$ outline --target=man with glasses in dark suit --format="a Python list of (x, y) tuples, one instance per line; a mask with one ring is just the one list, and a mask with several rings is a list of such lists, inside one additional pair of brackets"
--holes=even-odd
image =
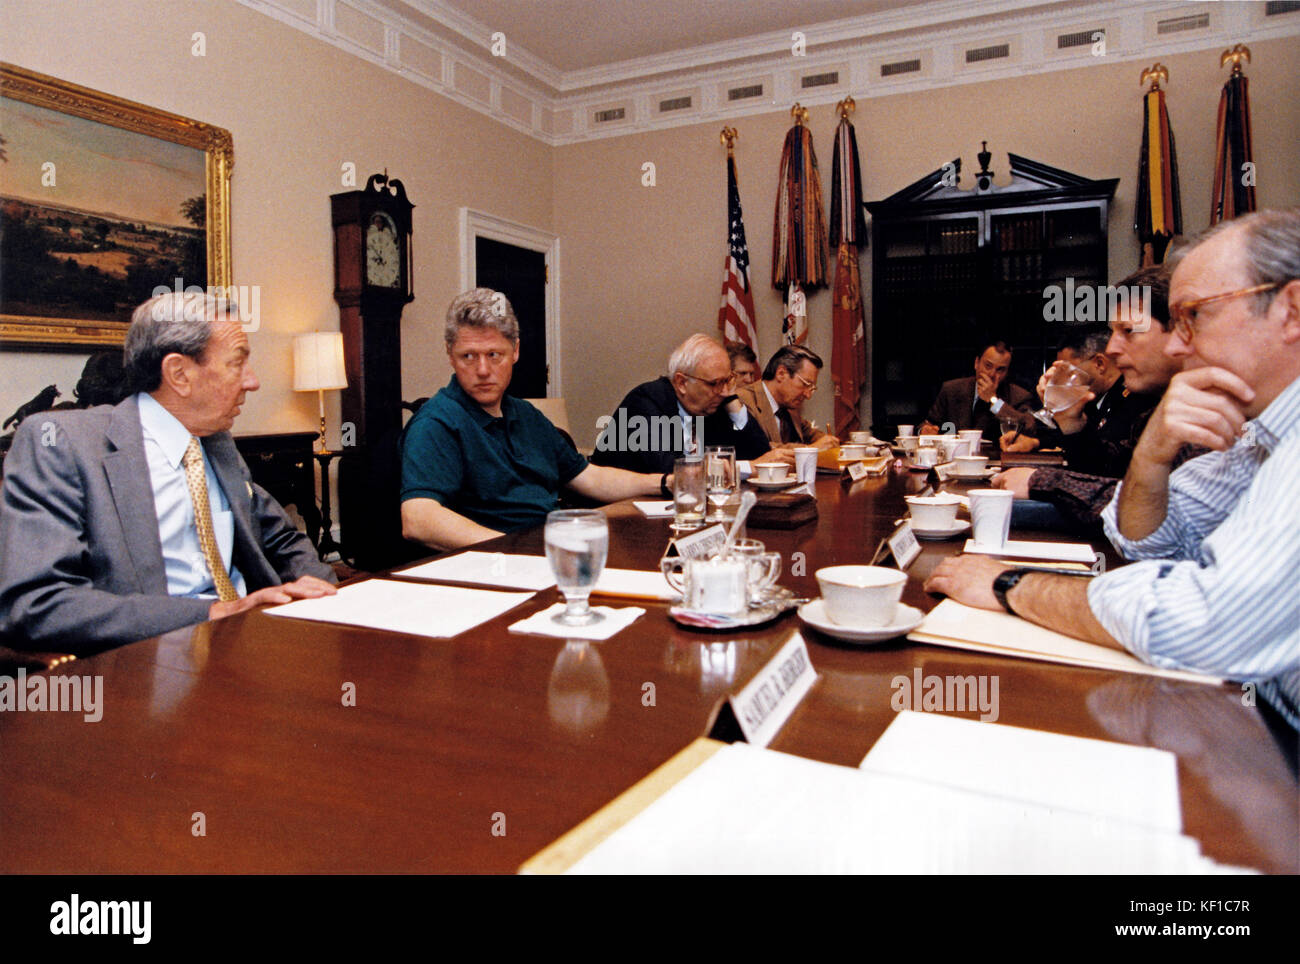
[(732, 367), (726, 349), (715, 339), (699, 333), (689, 338), (669, 356), (669, 374), (633, 388), (603, 426), (591, 462), (640, 472), (671, 473), (675, 459), (694, 452), (702, 455), (704, 446), (725, 445), (735, 446), (737, 460), (753, 460), (769, 452), (767, 436), (733, 393)]

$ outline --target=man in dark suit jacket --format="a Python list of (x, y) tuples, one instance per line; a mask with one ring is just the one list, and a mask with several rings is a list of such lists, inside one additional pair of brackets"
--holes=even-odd
[[(269, 494), (254, 484), (228, 433), (247, 393), (259, 385), (248, 361), (248, 341), (232, 309), (217, 298), (173, 293), (151, 299), (135, 311), (125, 347), (125, 365), (138, 392), (115, 406), (45, 414), (23, 422), (7, 460), (0, 510), (0, 632), (18, 647), (83, 654), (266, 604), (334, 593), (334, 575)], [(196, 460), (205, 475), (211, 549), (196, 528), (195, 490), (183, 465)], [(225, 570), (213, 575), (211, 557)]]
[(703, 446), (734, 445), (738, 460), (756, 459), (769, 451), (767, 436), (732, 392), (731, 362), (722, 344), (707, 335), (693, 335), (674, 351), (669, 361), (669, 376), (639, 385), (626, 396), (602, 428), (591, 461), (598, 465), (607, 465), (643, 473), (672, 473), (674, 460), (693, 447), (703, 451)]
[(1014, 419), (1023, 431), (1033, 432), (1034, 421), (1032, 414), (1035, 400), (1030, 392), (1006, 379), (1012, 356), (1011, 349), (1004, 341), (995, 341), (987, 344), (974, 360), (975, 375), (945, 382), (920, 429), (922, 433), (948, 431), (947, 425), (954, 425), (954, 430), (981, 429), (986, 440), (997, 443), (1002, 434), (1001, 419)]

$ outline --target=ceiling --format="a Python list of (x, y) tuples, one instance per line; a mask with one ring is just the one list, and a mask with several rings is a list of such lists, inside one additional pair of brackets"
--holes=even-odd
[(505, 39), (506, 54), (488, 58), (498, 70), (528, 78), (554, 94), (663, 74), (792, 53), (795, 31), (803, 32), (808, 55), (848, 41), (854, 44), (927, 28), (947, 29), (974, 22), (984, 23), (1070, 6), (1068, 0), (366, 0), (407, 23), (479, 56), (489, 52), (498, 33)]
[(441, 0), (444, 4), (478, 20), (492, 31), (498, 30), (561, 72), (583, 70), (776, 31), (793, 32), (822, 22), (887, 12), (901, 7), (919, 5), (923, 0), (683, 0)]

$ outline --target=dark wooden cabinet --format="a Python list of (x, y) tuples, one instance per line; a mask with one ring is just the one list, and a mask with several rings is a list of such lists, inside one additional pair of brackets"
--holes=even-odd
[(920, 423), (944, 380), (973, 374), (973, 359), (985, 337), (1003, 338), (1014, 347), (1011, 379), (1032, 390), (1069, 322), (1046, 319), (1051, 285), (1061, 286), (1061, 293), (1106, 283), (1109, 203), (1119, 179), (1091, 180), (1009, 153), (1012, 183), (995, 187), (984, 152), (974, 188), (962, 190), (954, 182), (962, 164), (959, 158), (882, 201), (868, 202), (873, 242), (872, 320), (872, 423), (877, 434), (891, 438), (897, 423)]
[(318, 436), (315, 432), (235, 436), (235, 444), (248, 466), (254, 482), (264, 488), (283, 506), (293, 505), (305, 523), (306, 531), (314, 546), (319, 545), (321, 519), (316, 496), (317, 487), (313, 459), (313, 445)]

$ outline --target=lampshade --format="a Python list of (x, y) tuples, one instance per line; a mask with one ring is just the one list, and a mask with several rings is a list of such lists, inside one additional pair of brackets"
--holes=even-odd
[(307, 391), (343, 389), (347, 387), (344, 360), (343, 338), (341, 332), (315, 332), (294, 337), (294, 391)]

